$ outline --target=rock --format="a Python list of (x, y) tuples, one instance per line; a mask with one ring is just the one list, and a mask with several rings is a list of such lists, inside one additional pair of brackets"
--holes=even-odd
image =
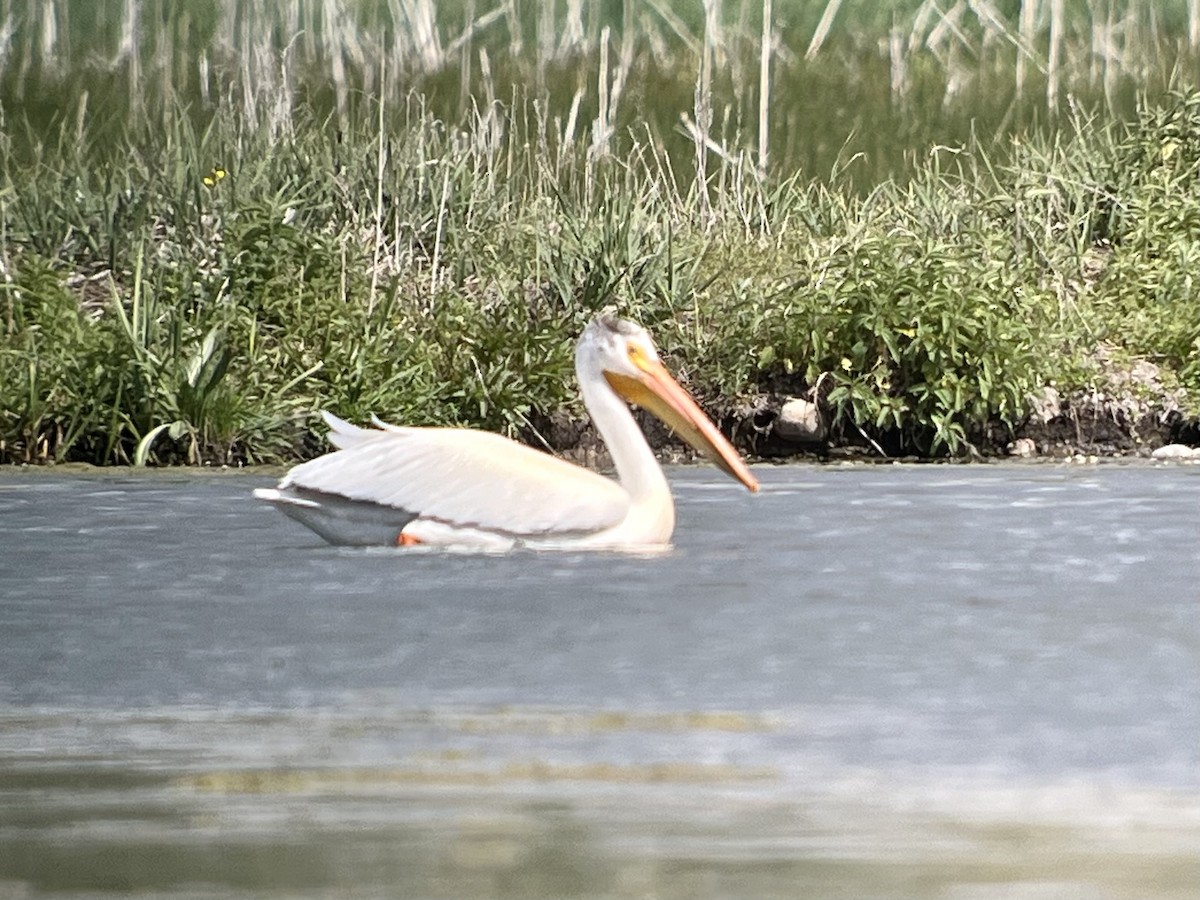
[(1055, 387), (1047, 385), (1044, 389), (1041, 396), (1032, 398), (1032, 408), (1033, 416), (1042, 424), (1046, 424), (1062, 415), (1062, 403), (1059, 393)]
[(1022, 458), (1030, 458), (1035, 457), (1039, 454), (1036, 443), (1032, 438), (1022, 437), (1008, 444), (1008, 452), (1010, 456)]
[(1200, 459), (1200, 448), (1194, 448), (1181, 444), (1168, 444), (1158, 448), (1152, 452), (1151, 457), (1156, 460), (1187, 460)]
[(775, 432), (780, 437), (786, 440), (799, 443), (810, 443), (824, 441), (826, 434), (824, 423), (817, 404), (804, 399), (794, 398), (784, 403), (773, 423)]

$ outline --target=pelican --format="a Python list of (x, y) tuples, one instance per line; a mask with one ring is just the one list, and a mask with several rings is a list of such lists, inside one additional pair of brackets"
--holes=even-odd
[(674, 505), (668, 482), (626, 403), (648, 409), (752, 493), (758, 490), (757, 481), (729, 442), (665, 368), (648, 333), (641, 326), (605, 313), (594, 319), (581, 334), (575, 353), (576, 374), (585, 405), (611, 455), (617, 474), (616, 481), (493, 433), (460, 428), (394, 426), (373, 418), (374, 429), (361, 428), (323, 412), (335, 451), (291, 469), (274, 489), (259, 489), (253, 493), (336, 545), (451, 545), (493, 550), (518, 548), (643, 550), (667, 546), (675, 527)]

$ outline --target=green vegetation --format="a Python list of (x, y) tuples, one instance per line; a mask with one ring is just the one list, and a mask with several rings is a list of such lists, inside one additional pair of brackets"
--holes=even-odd
[[(596, 310), (612, 304), (648, 325), (675, 369), (727, 425), (735, 425), (768, 394), (801, 393), (829, 372), (836, 436), (872, 439), (890, 451), (953, 455), (1021, 423), (1044, 384), (1068, 393), (1106, 390), (1100, 360), (1152, 360), (1191, 416), (1200, 397), (1200, 322), (1192, 288), (1200, 252), (1200, 98), (1188, 87), (1195, 62), (1184, 3), (1174, 20), (1132, 4), (1105, 17), (1073, 4), (1023, 4), (1027, 17), (979, 2), (933, 17), (930, 4), (898, 4), (884, 23), (850, 3), (824, 34), (800, 4), (777, 0), (769, 40), (770, 80), (760, 80), (761, 4), (727, 4), (722, 18), (677, 15), (660, 2), (583, 5), (449, 9), (411, 1), (388, 3), (294, 3), (273, 14), (230, 0), (210, 10), (151, 0), (141, 3), (58, 3), (39, 21), (27, 10), (0, 78), (0, 460), (279, 462), (318, 452), (313, 411), (326, 407), (347, 418), (474, 425), (560, 446), (551, 422), (581, 416), (572, 375), (573, 338)], [(1110, 39), (1087, 104), (1065, 100), (1089, 85), (1085, 62), (1101, 31)], [(1148, 97), (1125, 125), (1126, 102), (1139, 89)], [(760, 130), (763, 93), (772, 117)]]

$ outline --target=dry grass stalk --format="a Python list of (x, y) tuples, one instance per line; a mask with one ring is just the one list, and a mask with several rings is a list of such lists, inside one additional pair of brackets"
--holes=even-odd
[(58, 32), (55, 6), (51, 3), (45, 3), (42, 8), (41, 37), (40, 51), (42, 60), (48, 64), (54, 62), (58, 40)]
[[(384, 219), (384, 184), (387, 158), (385, 136), (385, 103), (382, 97), (377, 99), (378, 109), (377, 127), (378, 131), (374, 208), (373, 237), (373, 262), (368, 295), (368, 316), (373, 315), (378, 293), (378, 282), (380, 270), (380, 258), (385, 246), (383, 229)], [(379, 64), (380, 68), (380, 84), (386, 83), (386, 59), (381, 57)]]
[(812, 60), (820, 50), (829, 33), (836, 15), (841, 4), (842, 0), (828, 0), (826, 6), (805, 54), (805, 59)]
[(909, 54), (916, 53), (925, 42), (930, 20), (935, 13), (940, 13), (940, 9), (934, 0), (925, 0), (916, 13), (910, 31), (907, 50)]
[(899, 98), (908, 94), (908, 75), (903, 34), (898, 27), (893, 26), (889, 38), (890, 72), (890, 85), (893, 96)]
[(692, 133), (695, 149), (695, 185), (700, 214), (706, 223), (710, 220), (712, 212), (708, 190), (707, 175), (707, 158), (710, 130), (712, 122), (712, 75), (713, 55), (712, 34), (707, 28), (713, 17), (710, 13), (714, 0), (705, 0), (706, 14), (706, 26), (699, 63), (694, 99), (695, 118)]
[(760, 49), (758, 139), (758, 164), (760, 173), (765, 175), (768, 165), (769, 115), (770, 105), (770, 68), (774, 42), (773, 21), (773, 7), (772, 0), (763, 0), (762, 19), (762, 35)]
[(523, 51), (522, 28), (517, 6), (517, 0), (506, 0), (503, 6), (508, 24), (510, 42), (509, 51), (514, 58), (519, 56)]
[(558, 46), (558, 55), (567, 56), (576, 53), (583, 47), (585, 40), (582, 11), (583, 7), (583, 0), (566, 0), (566, 14)]
[(1059, 92), (1060, 65), (1062, 52), (1062, 43), (1064, 27), (1064, 0), (1050, 0), (1051, 13), (1050, 32), (1050, 43), (1047, 70), (1047, 90), (1046, 101), (1049, 112), (1053, 115), (1057, 109)]
[(653, 10), (684, 45), (689, 52), (699, 55), (702, 51), (701, 40), (691, 33), (686, 24), (671, 8), (669, 4), (660, 0), (646, 0), (646, 5)]
[(560, 152), (572, 147), (575, 140), (575, 135), (580, 107), (585, 94), (584, 89), (580, 86), (575, 93), (569, 111), (567, 119), (561, 133)]
[(1016, 70), (1016, 84), (1018, 97), (1023, 94), (1027, 73), (1027, 67), (1032, 56), (1036, 38), (1036, 26), (1038, 7), (1038, 0), (1022, 0), (1019, 15), (1019, 41), (1020, 50), (1017, 55)]
[(427, 72), (439, 71), (446, 62), (437, 25), (435, 4), (430, 0), (390, 0), (389, 4), (394, 25), (399, 34), (401, 22), (405, 24), (410, 42), (410, 51), (414, 58), (419, 61), (419, 70)]
[[(621, 41), (618, 65), (610, 92), (610, 121), (616, 118), (616, 113), (621, 96), (634, 62), (634, 54), (637, 44), (637, 37), (631, 27), (624, 27), (621, 32)], [(626, 0), (626, 23), (632, 19), (631, 0)]]
[(930, 31), (924, 45), (945, 66), (949, 66), (952, 55), (950, 51), (957, 41), (958, 46), (974, 54), (974, 49), (970, 40), (962, 28), (962, 21), (967, 8), (965, 3), (960, 0), (948, 11), (944, 12), (939, 8), (935, 8), (939, 21)]
[[(137, 111), (140, 107), (143, 99), (140, 89), (141, 75), (141, 56), (138, 45), (138, 38), (140, 31), (138, 0), (125, 0), (122, 23), (120, 44), (117, 57), (128, 65), (130, 92), (130, 108)], [(171, 79), (166, 79), (167, 84)]]
[(610, 134), (609, 109), (609, 56), (610, 28), (606, 26), (602, 29), (599, 50), (599, 69), (597, 86), (598, 92), (598, 108), (592, 134), (591, 154), (594, 159), (608, 154)]

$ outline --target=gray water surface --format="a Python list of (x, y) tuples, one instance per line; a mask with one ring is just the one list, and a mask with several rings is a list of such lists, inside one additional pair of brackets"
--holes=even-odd
[(754, 498), (709, 468), (671, 470), (680, 519), (674, 549), (663, 555), (557, 554), (478, 555), (333, 548), (248, 495), (272, 479), (241, 475), (0, 473), (0, 896), (290, 897), (701, 898), (1194, 898), (1200, 895), (1200, 466), (759, 467), (764, 491)]

